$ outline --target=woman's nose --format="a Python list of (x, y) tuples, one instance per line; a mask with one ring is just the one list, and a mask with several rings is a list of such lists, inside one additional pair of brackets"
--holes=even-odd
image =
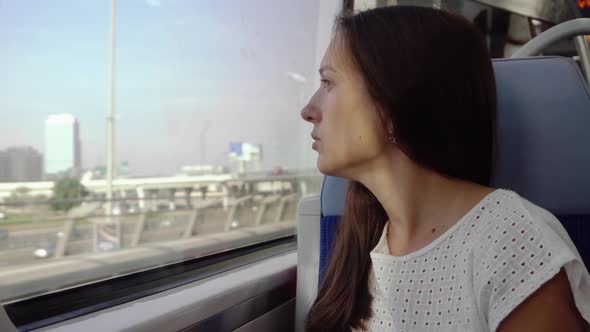
[(308, 122), (312, 123), (316, 123), (320, 122), (321, 118), (321, 113), (318, 108), (314, 106), (313, 99), (313, 97), (308, 104), (301, 110), (301, 115), (302, 119)]
[(310, 105), (308, 103), (301, 111), (301, 115), (302, 119), (308, 122), (313, 123), (314, 119), (313, 114), (312, 116), (313, 112), (311, 109)]

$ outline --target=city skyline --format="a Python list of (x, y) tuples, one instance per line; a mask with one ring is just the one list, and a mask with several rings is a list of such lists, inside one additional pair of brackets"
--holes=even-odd
[[(80, 125), (77, 118), (73, 115), (68, 113), (50, 114), (45, 121), (45, 138), (44, 142), (45, 150), (44, 154), (34, 147), (29, 145), (23, 145), (7, 146), (4, 150), (0, 149), (0, 182), (23, 181), (40, 181), (50, 177), (66, 175), (71, 176), (80, 176), (88, 171), (106, 173), (106, 164), (86, 165), (81, 164), (82, 151), (80, 137)], [(12, 150), (31, 150), (38, 154), (41, 159), (38, 179), (30, 180), (12, 180), (9, 175), (4, 178), (2, 153)], [(174, 174), (183, 174), (185, 169), (195, 168), (207, 168), (216, 169), (220, 167), (227, 169), (234, 166), (241, 169), (244, 165), (236, 166), (236, 161), (255, 162), (246, 169), (257, 170), (258, 162), (262, 160), (262, 145), (248, 142), (228, 142), (228, 151), (226, 163), (220, 164), (211, 164), (201, 163), (182, 165), (176, 170)], [(125, 176), (136, 176), (129, 173), (129, 162), (122, 160), (114, 165), (117, 174), (123, 172)], [(55, 151), (56, 149), (63, 150), (64, 147), (72, 153), (68, 156), (63, 157), (64, 151)], [(56, 142), (50, 142), (55, 134), (60, 136)], [(51, 154), (53, 144), (53, 154), (59, 154), (57, 161)], [(124, 172), (118, 168), (125, 168)], [(239, 148), (239, 153), (234, 150)], [(68, 148), (68, 143), (72, 143)]]
[[(227, 165), (230, 142), (250, 142), (263, 145), (265, 152), (261, 167), (269, 169), (279, 166), (290, 168), (307, 168), (315, 166), (315, 153), (311, 150), (310, 127), (300, 119), (299, 112), (315, 86), (317, 1), (281, 2), (203, 1), (196, 4), (189, 0), (159, 1), (118, 1), (115, 99), (115, 162), (128, 161), (136, 175), (173, 174), (185, 165), (206, 164)], [(0, 41), (3, 45), (0, 62), (3, 78), (0, 82), (0, 116), (7, 119), (0, 134), (0, 149), (14, 145), (30, 145), (44, 153), (43, 119), (54, 113), (72, 113), (81, 123), (82, 164), (87, 168), (106, 164), (106, 122), (107, 106), (109, 5), (103, 1), (56, 0), (49, 3), (27, 0), (3, 2), (0, 8)], [(272, 14), (286, 10), (291, 14), (282, 17)]]

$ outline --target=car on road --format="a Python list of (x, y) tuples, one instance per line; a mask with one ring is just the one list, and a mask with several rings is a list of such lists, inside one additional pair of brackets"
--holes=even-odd
[(139, 212), (139, 208), (138, 206), (134, 204), (130, 204), (127, 210), (127, 212), (131, 214)]
[(44, 240), (40, 241), (36, 248), (38, 248), (33, 251), (33, 257), (37, 259), (45, 259), (51, 257), (55, 254), (56, 246), (56, 241)]

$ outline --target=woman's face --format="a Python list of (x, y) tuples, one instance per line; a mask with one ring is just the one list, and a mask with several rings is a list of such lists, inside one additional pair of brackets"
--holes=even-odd
[(317, 167), (323, 174), (352, 178), (366, 165), (380, 156), (391, 146), (388, 141), (386, 131), (378, 111), (378, 107), (369, 95), (363, 78), (345, 53), (347, 49), (336, 35), (327, 49), (320, 65), (321, 85), (301, 112), (302, 118), (313, 124), (312, 136), (314, 140), (312, 148), (318, 152)]

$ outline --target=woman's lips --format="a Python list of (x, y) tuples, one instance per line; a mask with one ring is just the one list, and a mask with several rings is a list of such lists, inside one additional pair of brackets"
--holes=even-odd
[(313, 149), (317, 151), (318, 145), (319, 147), (320, 139), (316, 133), (312, 132), (311, 135), (311, 136), (314, 141), (312, 145), (312, 149)]
[(312, 149), (316, 150), (316, 152), (318, 147), (320, 143), (320, 141), (319, 140), (315, 140), (312, 145)]

